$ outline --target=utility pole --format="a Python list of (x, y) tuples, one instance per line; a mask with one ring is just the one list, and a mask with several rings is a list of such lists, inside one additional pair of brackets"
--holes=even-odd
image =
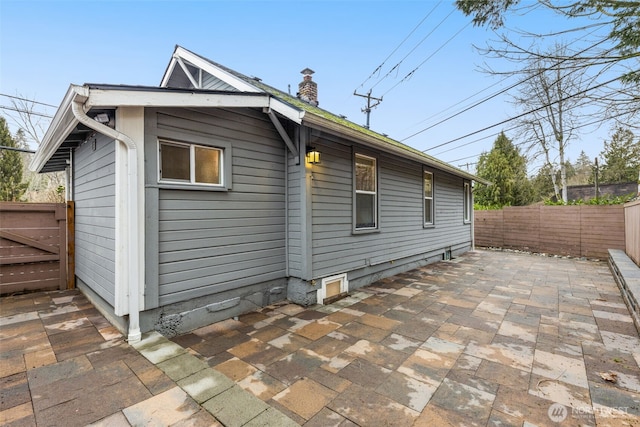
[[(358, 94), (355, 90), (353, 95), (362, 97), (367, 99), (367, 107), (361, 110), (366, 114), (366, 128), (369, 129), (370, 125), (370, 116), (371, 110), (381, 103), (383, 99), (382, 97), (378, 98), (372, 97), (371, 94), (372, 90), (370, 89), (366, 95)], [(372, 105), (371, 103), (372, 100), (378, 101)]]

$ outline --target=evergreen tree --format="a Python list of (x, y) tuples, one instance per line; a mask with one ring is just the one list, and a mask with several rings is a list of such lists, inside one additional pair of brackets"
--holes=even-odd
[(533, 196), (532, 187), (527, 177), (526, 170), (526, 159), (521, 155), (519, 150), (503, 132), (496, 139), (491, 151), (480, 156), (477, 172), (478, 176), (493, 182), (490, 186), (479, 185), (476, 191), (476, 202), (481, 205), (497, 207), (510, 206), (520, 206), (530, 204)]
[[(0, 148), (0, 201), (18, 201), (25, 191), (28, 185), (22, 183), (23, 172), (24, 168), (21, 152)], [(20, 148), (10, 133), (5, 119), (0, 116), (0, 146), (16, 148)]]
[(640, 142), (634, 141), (635, 137), (630, 129), (618, 127), (612, 136), (610, 142), (605, 142), (604, 150), (601, 153), (604, 163), (600, 172), (600, 183), (614, 183), (637, 182), (639, 178), (640, 166)]
[(569, 180), (569, 185), (586, 185), (592, 183), (594, 179), (594, 164), (589, 158), (583, 150), (580, 154), (574, 165), (573, 163), (574, 175)]
[[(555, 195), (555, 191), (552, 179), (551, 167), (545, 163), (531, 181), (533, 192), (533, 201), (542, 201), (551, 199)], [(559, 180), (559, 171), (555, 171), (556, 180)]]

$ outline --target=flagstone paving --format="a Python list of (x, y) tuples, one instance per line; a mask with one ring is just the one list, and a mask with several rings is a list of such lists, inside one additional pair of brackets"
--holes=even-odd
[[(557, 425), (640, 426), (640, 339), (606, 263), (504, 252), (476, 251), (450, 262), (443, 262), (378, 281), (331, 305), (302, 308), (286, 302), (173, 338), (240, 386), (301, 425), (310, 426), (476, 426), (497, 425), (538, 426)], [(602, 378), (607, 373), (615, 377), (615, 383)]]
[(279, 304), (168, 339), (155, 332), (144, 334), (142, 341), (131, 347), (78, 290), (12, 296), (0, 298), (0, 425), (17, 426), (123, 426), (146, 425), (200, 426), (475, 426), (640, 426), (640, 339), (606, 263), (493, 251), (475, 251), (451, 261), (434, 264), (376, 282), (331, 305), (304, 308), (290, 303)]

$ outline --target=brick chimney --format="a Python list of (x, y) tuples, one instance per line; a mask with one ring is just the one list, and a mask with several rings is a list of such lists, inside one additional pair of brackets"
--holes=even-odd
[(308, 68), (306, 68), (300, 72), (303, 74), (303, 81), (299, 85), (298, 92), (297, 96), (302, 100), (312, 105), (316, 106), (319, 104), (318, 99), (317, 85), (312, 79), (312, 75), (314, 71)]

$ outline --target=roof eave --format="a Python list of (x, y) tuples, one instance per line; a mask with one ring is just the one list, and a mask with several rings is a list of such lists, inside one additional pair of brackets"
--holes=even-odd
[(90, 108), (103, 107), (192, 107), (212, 107), (216, 108), (253, 107), (257, 108), (270, 107), (270, 96), (265, 93), (249, 93), (245, 92), (221, 93), (198, 91), (173, 91), (157, 90), (150, 88), (146, 90), (120, 88), (122, 89), (113, 89), (91, 88), (89, 97), (85, 105)]
[(308, 114), (304, 116), (303, 124), (327, 130), (333, 133), (341, 134), (369, 146), (410, 159), (417, 161), (421, 163), (479, 183), (486, 184), (490, 184), (490, 182), (459, 169), (447, 163), (434, 158), (418, 151), (414, 151), (398, 146), (392, 144), (380, 138), (369, 135), (314, 114)]
[(29, 165), (29, 169), (36, 172), (40, 172), (49, 160), (61, 146), (66, 138), (79, 123), (73, 114), (71, 106), (73, 101), (82, 91), (82, 87), (74, 85), (70, 85), (47, 130), (32, 160)]
[(300, 124), (303, 113), (275, 99), (267, 93), (249, 93), (245, 92), (231, 93), (168, 91), (158, 90), (151, 88), (146, 89), (138, 87), (126, 88), (122, 87), (109, 89), (101, 88), (92, 88), (87, 85), (83, 86), (71, 85), (55, 115), (29, 167), (32, 171), (40, 172), (60, 148), (79, 123), (72, 110), (72, 103), (79, 98), (83, 101), (85, 110), (93, 108), (109, 108), (138, 106), (147, 107), (172, 107), (195, 108), (199, 107), (236, 108), (270, 108)]

